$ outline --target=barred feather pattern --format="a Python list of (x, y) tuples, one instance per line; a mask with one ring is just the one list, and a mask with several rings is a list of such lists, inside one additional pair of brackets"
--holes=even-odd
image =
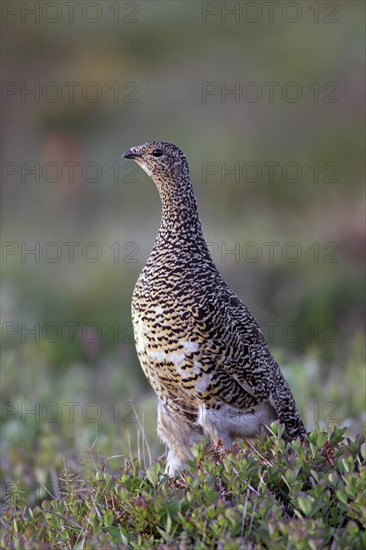
[(161, 225), (151, 254), (136, 284), (132, 298), (132, 316), (137, 353), (142, 368), (159, 399), (158, 418), (158, 433), (168, 447), (167, 471), (174, 476), (192, 456), (190, 447), (204, 435), (214, 441), (230, 446), (234, 437), (254, 437), (262, 427), (277, 419), (285, 425), (285, 436), (289, 439), (304, 436), (305, 430), (291, 391), (266, 343), (262, 332), (249, 310), (223, 280), (211, 257), (203, 235), (186, 157), (175, 145), (154, 141), (130, 149), (122, 156), (135, 160), (156, 183), (162, 203), (162, 216)]

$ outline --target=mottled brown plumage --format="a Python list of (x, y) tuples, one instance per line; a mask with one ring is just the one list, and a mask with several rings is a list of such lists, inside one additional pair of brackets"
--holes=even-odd
[(246, 307), (224, 282), (212, 260), (202, 233), (186, 157), (176, 146), (165, 142), (151, 142), (129, 149), (122, 156), (134, 160), (150, 175), (157, 187), (162, 201), (162, 221), (152, 252), (136, 284), (132, 299), (132, 315), (137, 352), (142, 368), (159, 399), (158, 416), (158, 434), (168, 446), (167, 470), (173, 476), (191, 456), (191, 445), (205, 435), (215, 442), (219, 441), (230, 447), (234, 437), (253, 437), (261, 427), (277, 419), (284, 424), (286, 437), (291, 438), (304, 435), (305, 430), (290, 389), (268, 348), (262, 333), (254, 318)]

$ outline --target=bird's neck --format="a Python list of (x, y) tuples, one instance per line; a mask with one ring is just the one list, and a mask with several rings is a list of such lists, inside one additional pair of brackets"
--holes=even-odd
[(204, 241), (201, 225), (198, 214), (197, 204), (190, 181), (183, 189), (175, 185), (167, 185), (159, 189), (162, 206), (162, 217), (158, 237), (160, 239), (172, 241), (185, 239), (191, 240), (193, 238)]

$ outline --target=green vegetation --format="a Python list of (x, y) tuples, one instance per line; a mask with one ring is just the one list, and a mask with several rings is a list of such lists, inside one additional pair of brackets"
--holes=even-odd
[(295, 547), (300, 549), (337, 548), (357, 550), (366, 547), (366, 533), (362, 529), (366, 521), (366, 496), (364, 490), (366, 479), (366, 448), (363, 437), (358, 436), (353, 440), (344, 437), (345, 429), (335, 429), (331, 434), (318, 430), (312, 432), (303, 444), (297, 441), (287, 445), (281, 437), (281, 426), (272, 423), (270, 436), (262, 436), (253, 444), (240, 443), (229, 452), (219, 446), (208, 451), (203, 445), (195, 448), (195, 459), (184, 473), (174, 481), (163, 474), (161, 461), (153, 463), (145, 472), (136, 461), (125, 460), (125, 467), (113, 474), (107, 472), (108, 464), (81, 479), (66, 468), (52, 487), (58, 498), (47, 495), (39, 505), (32, 509), (27, 506), (21, 489), (16, 484), (9, 488), (3, 521), (8, 530), (1, 540), (4, 546), (22, 549), (52, 547), (75, 548), (162, 548), (198, 549), (221, 548), (225, 549), (256, 548), (284, 548)]

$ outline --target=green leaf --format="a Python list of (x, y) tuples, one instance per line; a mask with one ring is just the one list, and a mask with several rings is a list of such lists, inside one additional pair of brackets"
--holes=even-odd
[(336, 471), (333, 471), (329, 473), (327, 477), (330, 484), (334, 487), (337, 485), (338, 481), (338, 475)]
[(305, 495), (298, 498), (298, 504), (300, 508), (300, 509), (305, 516), (310, 516), (313, 508), (314, 498), (308, 495)]
[(120, 535), (121, 537), (122, 543), (127, 545), (129, 542), (129, 537), (128, 533), (125, 528), (120, 525), (119, 528)]
[(150, 482), (154, 487), (157, 485), (159, 477), (158, 475), (160, 471), (160, 464), (156, 463), (146, 469), (146, 475)]
[(361, 446), (360, 450), (362, 458), (364, 459), (362, 460), (366, 460), (366, 445), (364, 442)]
[(315, 470), (311, 469), (310, 472), (313, 477), (318, 484), (319, 481), (319, 476), (317, 472)]
[(342, 489), (336, 491), (336, 495), (338, 499), (339, 500), (343, 503), (347, 505), (348, 505), (348, 498), (346, 492)]
[(107, 510), (104, 515), (104, 524), (106, 527), (110, 527), (113, 523), (114, 518), (112, 510)]
[(316, 443), (318, 447), (319, 448), (323, 448), (328, 438), (328, 434), (325, 432), (320, 432), (317, 434)]
[(48, 500), (43, 500), (41, 505), (43, 510), (49, 511), (50, 509), (51, 511), (51, 502)]
[(172, 523), (171, 517), (169, 513), (167, 514), (166, 529), (166, 533), (169, 535), (171, 533)]

